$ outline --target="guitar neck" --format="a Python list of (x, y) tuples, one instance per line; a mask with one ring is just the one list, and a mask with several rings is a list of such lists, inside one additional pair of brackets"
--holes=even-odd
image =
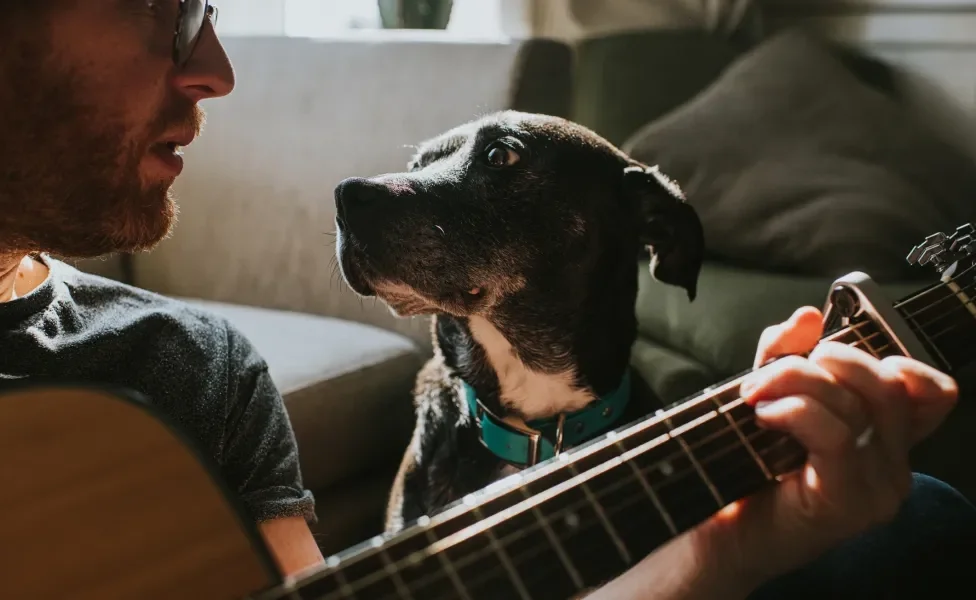
[(938, 367), (948, 372), (955, 372), (969, 366), (976, 357), (975, 347), (976, 333), (976, 266), (970, 266), (945, 278), (943, 282), (932, 286), (902, 300), (895, 306), (896, 310), (931, 356)]
[[(747, 371), (672, 407), (485, 488), (431, 518), (425, 517), (394, 536), (378, 537), (327, 560), (327, 568), (285, 589), (258, 598), (344, 599), (481, 598), (565, 598), (615, 577), (667, 541), (700, 523), (731, 502), (747, 496), (803, 464), (806, 452), (791, 437), (757, 427), (752, 409), (739, 397), (739, 386)], [(972, 267), (958, 276), (897, 303), (894, 308), (947, 372), (971, 363), (976, 336), (976, 316), (969, 294), (976, 294)], [(903, 354), (903, 345), (881, 324), (865, 318), (831, 333), (826, 339), (857, 346), (880, 358)]]

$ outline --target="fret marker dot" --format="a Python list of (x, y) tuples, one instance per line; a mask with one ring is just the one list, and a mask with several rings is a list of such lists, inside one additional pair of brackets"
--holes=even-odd
[(417, 523), (419, 526), (424, 527), (428, 526), (430, 523), (430, 517), (426, 515), (425, 515), (418, 518)]
[(668, 476), (672, 475), (674, 473), (674, 469), (672, 465), (667, 461), (663, 461), (657, 466), (663, 475)]
[(331, 568), (339, 565), (340, 561), (338, 557), (333, 555), (326, 559), (326, 566)]
[(466, 495), (463, 499), (464, 504), (469, 506), (473, 506), (476, 502), (474, 495)]
[(558, 460), (562, 462), (565, 462), (569, 460), (569, 456), (564, 452), (557, 456)]
[(376, 536), (371, 539), (371, 543), (374, 548), (378, 548), (382, 546), (384, 542), (381, 536)]
[(618, 436), (616, 432), (612, 430), (608, 432), (607, 431), (606, 438), (609, 440), (616, 440)]
[(579, 526), (580, 522), (579, 516), (575, 513), (569, 513), (565, 515), (564, 520), (567, 526), (571, 529), (575, 529)]

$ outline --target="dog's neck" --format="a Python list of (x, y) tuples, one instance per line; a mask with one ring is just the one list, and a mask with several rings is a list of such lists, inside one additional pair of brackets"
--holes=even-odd
[[(632, 265), (614, 265), (601, 271), (588, 288), (593, 291), (583, 302), (558, 308), (544, 303), (530, 290), (509, 299), (487, 316), (473, 316), (466, 319), (444, 316), (437, 316), (436, 341), (448, 365), (474, 389), (480, 401), (499, 416), (526, 421), (578, 411), (598, 397), (608, 394), (618, 388), (629, 365), (630, 353), (636, 334), (635, 302), (637, 287), (637, 261)], [(532, 310), (545, 305), (549, 310)]]
[[(503, 407), (514, 407), (524, 421), (548, 417), (564, 412), (574, 412), (583, 408), (597, 397), (589, 386), (579, 386), (579, 374), (575, 366), (555, 373), (545, 373), (531, 369), (519, 358), (514, 347), (498, 328), (484, 317), (476, 316), (469, 319), (468, 324), (473, 340), (483, 349), (488, 364), (494, 371), (498, 381), (498, 400)], [(506, 418), (515, 419), (515, 415), (507, 415)]]

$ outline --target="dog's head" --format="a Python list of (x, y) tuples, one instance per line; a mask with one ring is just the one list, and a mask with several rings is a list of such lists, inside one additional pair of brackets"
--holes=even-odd
[(585, 302), (595, 271), (609, 269), (633, 272), (641, 247), (651, 248), (653, 275), (662, 282), (683, 287), (693, 300), (703, 252), (703, 231), (695, 211), (683, 201), (680, 189), (655, 169), (636, 163), (599, 136), (576, 124), (558, 118), (507, 111), (457, 127), (421, 145), (406, 172), (345, 180), (336, 189), (337, 250), (344, 279), (358, 294), (381, 297), (398, 316), (442, 313), (456, 316), (489, 315), (504, 299), (531, 293), (533, 312)]

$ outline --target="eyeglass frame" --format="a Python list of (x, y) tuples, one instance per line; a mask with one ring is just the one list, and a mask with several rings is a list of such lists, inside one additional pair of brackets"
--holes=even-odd
[(204, 0), (203, 20), (197, 33), (186, 49), (186, 53), (181, 63), (179, 42), (187, 17), (186, 7), (189, 2), (194, 0), (180, 0), (179, 9), (174, 32), (172, 55), (172, 60), (177, 67), (182, 68), (187, 64), (194, 54), (200, 39), (207, 20), (210, 20), (215, 28), (219, 12), (218, 8), (208, 0)]

